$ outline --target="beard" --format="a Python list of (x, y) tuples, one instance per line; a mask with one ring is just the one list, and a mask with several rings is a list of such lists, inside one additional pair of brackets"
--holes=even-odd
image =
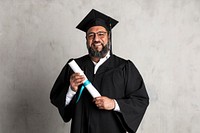
[(108, 52), (110, 50), (110, 46), (109, 43), (104, 46), (102, 43), (102, 47), (103, 47), (101, 51), (97, 51), (93, 49), (90, 47), (88, 47), (88, 51), (90, 56), (93, 57), (101, 58), (105, 57), (105, 56)]

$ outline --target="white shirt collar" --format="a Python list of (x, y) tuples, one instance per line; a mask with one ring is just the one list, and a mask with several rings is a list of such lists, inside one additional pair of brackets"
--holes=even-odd
[(106, 55), (106, 56), (100, 59), (98, 63), (97, 61), (97, 63), (93, 61), (93, 62), (95, 66), (94, 71), (94, 73), (95, 75), (98, 69), (110, 56), (110, 50)]

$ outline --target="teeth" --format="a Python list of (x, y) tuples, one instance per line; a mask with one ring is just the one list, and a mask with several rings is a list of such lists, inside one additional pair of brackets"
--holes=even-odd
[(98, 46), (102, 44), (101, 43), (98, 43), (94, 44), (94, 46)]

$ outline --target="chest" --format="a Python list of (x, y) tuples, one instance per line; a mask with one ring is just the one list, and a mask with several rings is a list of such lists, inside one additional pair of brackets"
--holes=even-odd
[(125, 83), (125, 75), (124, 71), (120, 68), (102, 68), (103, 69), (99, 69), (96, 74), (94, 74), (91, 72), (86, 72), (86, 75), (90, 81), (91, 81), (95, 88), (99, 91), (101, 95), (110, 97), (111, 98), (122, 98), (124, 95), (126, 86)]

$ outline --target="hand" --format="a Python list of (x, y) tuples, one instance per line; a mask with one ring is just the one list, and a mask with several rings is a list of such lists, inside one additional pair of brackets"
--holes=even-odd
[(76, 92), (77, 92), (79, 84), (80, 85), (84, 83), (82, 82), (86, 79), (85, 78), (84, 76), (79, 74), (80, 73), (75, 73), (71, 75), (70, 78), (70, 85), (72, 90)]
[(111, 99), (105, 96), (99, 96), (101, 97), (97, 97), (93, 100), (96, 105), (99, 109), (111, 110), (115, 108), (115, 104), (114, 99)]

